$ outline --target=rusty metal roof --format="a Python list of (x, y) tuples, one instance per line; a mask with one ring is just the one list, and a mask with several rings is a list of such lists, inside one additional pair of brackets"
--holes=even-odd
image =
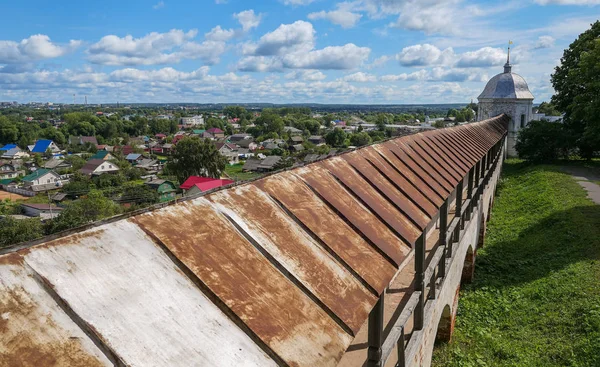
[(117, 220), (35, 246), (30, 246), (0, 255), (0, 365), (14, 364), (103, 366), (115, 363), (136, 366), (159, 365), (182, 366), (196, 365), (217, 366), (335, 366), (396, 272), (404, 265), (416, 240), (436, 216), (440, 206), (470, 169), (506, 132), (507, 118), (502, 116), (486, 121), (401, 137), (300, 167), (127, 218)]

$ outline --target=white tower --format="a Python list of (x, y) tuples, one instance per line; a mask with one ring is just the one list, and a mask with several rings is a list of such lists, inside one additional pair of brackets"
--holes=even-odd
[(530, 91), (526, 82), (522, 76), (511, 72), (512, 66), (510, 63), (510, 47), (509, 45), (507, 61), (504, 67), (504, 72), (493, 77), (487, 84), (484, 90), (478, 97), (478, 121), (490, 118), (504, 113), (511, 117), (509, 125), (507, 148), (509, 156), (518, 156), (515, 147), (518, 131), (529, 123), (532, 119), (532, 106), (534, 97)]

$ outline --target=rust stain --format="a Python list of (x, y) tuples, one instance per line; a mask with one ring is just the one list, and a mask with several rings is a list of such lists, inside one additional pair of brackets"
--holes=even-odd
[(395, 266), (399, 266), (410, 251), (409, 245), (406, 244), (399, 238), (383, 223), (374, 215), (348, 193), (344, 187), (340, 185), (330, 173), (319, 165), (315, 164), (310, 166), (294, 171), (329, 204), (337, 211), (374, 245), (392, 261)]
[(378, 169), (383, 175), (391, 183), (404, 193), (408, 199), (412, 200), (416, 204), (423, 210), (425, 211), (429, 218), (433, 217), (437, 211), (437, 207), (422, 193), (419, 190), (414, 184), (410, 182), (401, 174), (392, 167), (389, 164), (383, 157), (379, 155), (375, 148), (371, 146), (357, 152), (366, 159)]
[(449, 151), (445, 149), (441, 148), (431, 139), (424, 136), (418, 143), (425, 149), (429, 149), (430, 153), (437, 159), (442, 161), (449, 166), (453, 168), (455, 172), (460, 176), (458, 177), (463, 177), (466, 172), (468, 172), (468, 164), (465, 163), (465, 157), (460, 157), (454, 154), (454, 152), (449, 153)]
[(435, 213), (438, 209), (443, 203), (443, 196), (441, 195), (427, 183), (427, 181), (417, 174), (407, 165), (403, 162), (391, 151), (383, 145), (377, 145), (372, 148), (390, 164), (400, 175), (404, 177), (428, 199), (435, 207)]
[(321, 162), (322, 167), (326, 168), (357, 196), (368, 207), (404, 239), (412, 246), (422, 230), (411, 222), (409, 218), (395, 207), (380, 194), (359, 175), (355, 172), (346, 160), (340, 157)]
[(421, 230), (425, 228), (431, 219), (424, 210), (419, 207), (408, 197), (389, 182), (387, 177), (378, 172), (370, 163), (357, 152), (353, 152), (342, 157), (363, 175), (364, 177), (386, 197), (405, 213), (412, 221), (418, 225)]
[[(62, 327), (53, 319), (54, 315), (62, 312), (54, 302), (40, 289), (34, 292), (40, 293), (46, 300), (42, 300), (36, 293), (30, 293), (32, 289), (30, 284), (27, 290), (21, 285), (7, 279), (0, 279), (0, 340), (0, 366), (63, 366), (86, 367), (106, 366), (110, 365), (107, 359), (101, 360), (100, 351), (96, 356), (89, 350), (95, 347), (73, 323), (72, 330), (67, 330)], [(16, 256), (11, 255), (0, 258), (0, 270), (10, 271), (15, 279), (24, 283), (35, 284), (23, 267), (18, 265), (23, 262)], [(65, 314), (63, 322), (72, 323)]]
[(443, 163), (439, 156), (431, 148), (423, 149), (419, 143), (423, 139), (420, 136), (419, 139), (413, 139), (410, 145), (419, 155), (425, 158), (432, 167), (433, 167), (454, 187), (459, 180), (461, 176), (459, 172), (455, 169), (453, 165), (448, 165)]
[(291, 173), (285, 172), (278, 175), (269, 177), (255, 184), (280, 202), (310, 230), (345, 262), (372, 287), (380, 293), (388, 286), (389, 282), (397, 270), (373, 248), (341, 218), (322, 201), (297, 177)]
[(207, 196), (210, 201), (220, 204), (229, 211), (236, 213), (239, 219), (238, 223), (246, 225), (251, 235), (256, 236), (255, 240), (262, 246), (329, 308), (355, 332), (357, 332), (368, 313), (377, 300), (367, 289), (309, 236), (266, 195), (253, 184)]
[(443, 201), (451, 192), (444, 186), (438, 182), (443, 181), (436, 172), (433, 172), (433, 169), (421, 159), (417, 156), (414, 157), (406, 152), (412, 153), (412, 151), (408, 149), (406, 151), (394, 141), (389, 141), (383, 144), (383, 146), (388, 149), (400, 160), (406, 165), (437, 193)]
[[(180, 204), (136, 217), (134, 221), (156, 236), (220, 299), (247, 324), (249, 328), (291, 366), (312, 366), (317, 365), (334, 366), (353, 337), (346, 333), (321, 309), (279, 271), (225, 219), (205, 197)], [(328, 340), (327, 346), (320, 344), (321, 340)]]
[(96, 228), (92, 229), (86, 230), (85, 231), (72, 234), (29, 248), (19, 251), (23, 256), (38, 248), (42, 249), (46, 248), (50, 248), (56, 246), (64, 246), (79, 245), (84, 242), (85, 239), (90, 238), (95, 238), (100, 239), (105, 231), (105, 229), (101, 228)]

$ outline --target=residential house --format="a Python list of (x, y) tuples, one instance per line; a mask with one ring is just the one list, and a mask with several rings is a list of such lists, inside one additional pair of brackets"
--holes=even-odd
[(95, 160), (90, 160), (78, 171), (85, 175), (99, 175), (107, 173), (113, 173), (119, 171), (119, 167), (111, 162), (100, 159), (93, 159)]
[(231, 143), (218, 142), (220, 143), (215, 143), (215, 145), (219, 152), (228, 159), (230, 165), (231, 164), (235, 164), (239, 163), (238, 148), (237, 146)]
[(207, 131), (205, 131), (199, 136), (203, 139), (207, 139), (214, 140), (215, 138), (215, 136), (211, 133)]
[(298, 152), (304, 151), (304, 146), (301, 144), (295, 144), (290, 147), (290, 150), (297, 153)]
[(49, 149), (53, 154), (60, 153), (60, 149), (52, 140), (48, 140), (42, 139), (37, 141), (36, 141), (34, 145), (29, 147), (30, 152), (33, 153), (39, 154), (43, 154)]
[(22, 178), (23, 186), (25, 189), (37, 192), (51, 190), (56, 189), (61, 186), (61, 178), (59, 174), (51, 170), (43, 168), (41, 168), (26, 176)]
[(276, 165), (277, 165), (282, 158), (281, 156), (267, 156), (264, 160), (263, 159), (258, 167), (258, 171), (261, 172), (266, 172), (274, 170)]
[(164, 202), (174, 200), (176, 197), (176, 193), (177, 189), (174, 183), (167, 180), (157, 179), (144, 183), (149, 186), (153, 189), (157, 191), (159, 198), (159, 202)]
[(301, 144), (305, 141), (304, 140), (302, 136), (293, 135), (295, 136), (291, 136), (289, 140), (290, 145)]
[(155, 174), (161, 171), (162, 169), (162, 165), (158, 160), (148, 159), (143, 158), (137, 161), (136, 160), (135, 167), (138, 168), (143, 169), (145, 170), (147, 174)]
[(254, 142), (253, 138), (249, 139), (245, 139), (237, 141), (236, 144), (238, 146), (241, 148), (249, 149), (250, 150), (254, 150), (258, 148), (258, 144)]
[(193, 135), (197, 135), (200, 136), (207, 130), (201, 129), (193, 129), (192, 132)]
[(243, 133), (239, 133), (241, 134), (235, 134), (228, 137), (228, 141), (232, 143), (237, 143), (238, 141), (245, 140), (253, 140), (253, 138), (251, 134)]
[(17, 165), (11, 162), (0, 162), (0, 179), (10, 179), (18, 177), (21, 173), (23, 171), (19, 171)]
[(307, 154), (304, 159), (303, 162), (306, 163), (311, 163), (318, 160), (320, 157), (320, 155), (318, 154)]
[(142, 154), (136, 153), (129, 153), (125, 158), (129, 163), (134, 164), (143, 158)]
[(119, 152), (123, 155), (126, 156), (134, 152), (134, 147), (130, 145), (127, 145), (123, 146), (114, 146), (113, 152)]
[(54, 218), (59, 215), (63, 208), (57, 206), (52, 204), (36, 204), (22, 203), (21, 208), (24, 214), (30, 217), (40, 217), (43, 219), (50, 219)]
[(84, 144), (89, 143), (97, 147), (98, 147), (98, 143), (96, 137), (94, 136), (70, 136), (69, 139), (69, 144), (72, 145), (86, 145)]
[(312, 135), (307, 139), (308, 141), (309, 142), (315, 145), (325, 144), (325, 140), (322, 136), (318, 135)]
[(109, 151), (103, 150), (99, 150), (89, 159), (99, 159), (106, 160), (106, 161), (115, 159), (115, 158)]
[(23, 151), (18, 147), (13, 148), (6, 151), (1, 151), (2, 155), (0, 157), (2, 158), (14, 160), (17, 159), (21, 159), (26, 158), (30, 156), (27, 152)]
[(162, 141), (162, 140), (166, 139), (167, 135), (166, 134), (158, 133), (160, 134), (155, 134), (155, 138)]
[(173, 151), (174, 145), (169, 143), (162, 145), (163, 154), (171, 154)]
[(225, 136), (224, 131), (218, 128), (211, 128), (206, 131), (211, 134), (216, 138), (224, 138)]
[(58, 171), (59, 170), (63, 170), (71, 168), (72, 166), (70, 163), (62, 159), (58, 159), (54, 158), (55, 159), (51, 159), (44, 163), (43, 167), (47, 169), (50, 169)]
[(185, 195), (188, 196), (211, 190), (219, 187), (228, 185), (234, 183), (234, 180), (220, 179), (216, 179), (208, 177), (191, 176), (179, 187), (184, 190)]
[(186, 137), (186, 135), (182, 134), (177, 134), (179, 135), (175, 135), (172, 141), (172, 144), (176, 145), (180, 140)]
[(247, 159), (242, 168), (243, 173), (244, 172), (253, 172), (258, 171), (258, 167), (260, 166), (261, 162), (261, 160), (257, 158), (252, 157)]
[(204, 125), (204, 119), (202, 115), (196, 115), (198, 116), (186, 117), (182, 117), (179, 122), (183, 125), (191, 126)]
[(292, 136), (297, 135), (302, 135), (302, 130), (293, 127), (287, 126), (286, 125), (283, 129), (283, 131), (288, 133), (288, 134)]
[(0, 152), (5, 152), (18, 147), (17, 146), (16, 144), (7, 144), (1, 147), (0, 148)]

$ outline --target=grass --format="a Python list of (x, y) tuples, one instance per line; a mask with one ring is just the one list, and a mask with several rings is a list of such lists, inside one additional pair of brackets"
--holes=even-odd
[(516, 160), (510, 160), (505, 164), (497, 198), (487, 230), (486, 245), (477, 252), (474, 282), (462, 288), (453, 341), (435, 348), (433, 366), (600, 366), (600, 205), (596, 205), (586, 198), (586, 193), (570, 176), (560, 171), (558, 166), (532, 166)]
[(225, 169), (225, 173), (234, 180), (236, 181), (240, 181), (252, 179), (260, 176), (260, 174), (252, 172), (242, 172), (242, 170), (243, 164), (237, 164), (233, 165), (227, 165)]

